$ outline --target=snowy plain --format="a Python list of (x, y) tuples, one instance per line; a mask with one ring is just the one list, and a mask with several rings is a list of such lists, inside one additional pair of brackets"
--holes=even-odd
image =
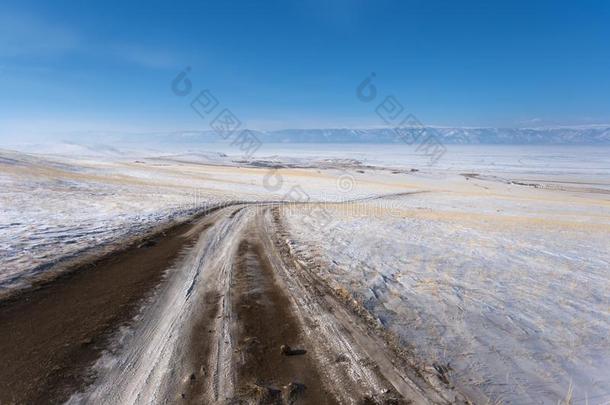
[[(52, 271), (65, 260), (143, 233), (207, 207), (231, 201), (342, 201), (384, 195), (388, 197), (345, 204), (323, 204), (323, 218), (297, 206), (284, 207), (284, 219), (296, 252), (322, 262), (320, 276), (337, 288), (348, 290), (411, 351), (423, 369), (431, 369), (435, 363), (449, 367), (451, 382), (478, 403), (576, 403), (605, 404), (610, 398), (610, 148), (499, 147), (474, 149), (453, 145), (435, 167), (428, 167), (422, 157), (409, 148), (341, 146), (268, 146), (249, 163), (225, 150), (174, 153), (138, 152), (123, 153), (103, 148), (87, 149), (74, 145), (40, 154), (0, 150), (0, 294), (25, 287), (39, 276)], [(256, 167), (271, 162), (285, 168)]]
[(326, 204), (324, 208), (333, 221), (322, 220), (306, 211), (289, 210), (285, 216), (294, 249), (307, 259), (320, 262), (320, 276), (338, 290), (347, 290), (410, 350), (421, 368), (434, 372), (434, 364), (448, 367), (451, 382), (476, 403), (547, 404), (565, 403), (608, 404), (610, 395), (610, 194), (578, 192), (511, 184), (495, 180), (446, 175), (441, 184), (413, 174), (410, 182), (419, 186), (419, 192), (349, 205)]
[[(269, 168), (241, 167), (233, 160), (239, 160), (239, 156), (229, 157), (222, 153), (211, 152), (153, 153), (140, 151), (125, 153), (109, 148), (85, 148), (79, 145), (68, 144), (45, 148), (45, 154), (34, 154), (0, 149), (0, 286), (0, 295), (28, 286), (33, 280), (61, 270), (65, 261), (102, 249), (111, 249), (129, 238), (141, 235), (169, 222), (185, 219), (196, 212), (233, 201), (287, 200), (303, 201), (342, 198), (350, 194), (336, 193), (338, 170), (308, 171), (296, 169), (283, 170), (281, 174)], [(374, 186), (366, 192), (376, 193)]]

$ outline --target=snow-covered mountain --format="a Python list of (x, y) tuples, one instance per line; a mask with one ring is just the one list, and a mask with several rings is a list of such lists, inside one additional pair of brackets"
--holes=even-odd
[[(151, 153), (177, 151), (193, 148), (198, 150), (200, 145), (212, 143), (229, 143), (240, 140), (237, 135), (245, 130), (240, 128), (229, 136), (215, 132), (211, 129), (165, 132), (134, 133), (89, 131), (76, 133), (47, 140), (47, 144), (43, 146), (36, 143), (20, 143), (17, 135), (11, 142), (5, 143), (0, 142), (0, 148), (34, 151), (44, 150), (50, 153), (76, 152), (80, 148), (86, 148), (81, 155), (117, 154), (116, 146), (122, 151), (149, 148)], [(510, 128), (478, 127), (425, 127), (425, 132), (418, 137), (418, 142), (431, 135), (437, 137), (440, 142), (446, 144), (536, 144), (559, 145), (563, 144), (610, 145), (610, 124), (593, 126)], [(247, 130), (263, 143), (338, 143), (383, 144), (401, 143), (405, 141), (396, 130), (388, 127), (368, 129), (336, 128), (302, 129), (288, 129), (267, 131), (255, 130)], [(421, 129), (413, 129), (409, 136), (420, 134)], [(409, 128), (400, 128), (407, 132)]]
[[(424, 136), (431, 135), (437, 136), (441, 142), (448, 144), (610, 144), (610, 126), (590, 126), (586, 127), (505, 128), (497, 128), (485, 127), (473, 128), (427, 127)], [(357, 129), (337, 128), (335, 129), (290, 129), (270, 131), (250, 131), (263, 142), (274, 143), (401, 143), (401, 139), (392, 128), (366, 129)], [(148, 141), (155, 140), (162, 143), (185, 143), (189, 144), (219, 142), (224, 139), (213, 131), (189, 131), (166, 134), (155, 134), (147, 137)], [(130, 136), (125, 136), (123, 140), (128, 140)]]

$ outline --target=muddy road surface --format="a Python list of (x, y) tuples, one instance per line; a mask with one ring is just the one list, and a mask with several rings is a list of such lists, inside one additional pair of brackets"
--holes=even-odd
[(317, 277), (314, 269), (291, 251), (278, 205), (235, 204), (212, 212), (193, 221), (167, 229), (144, 244), (98, 260), (44, 286), (23, 293), (0, 304), (0, 404), (43, 403), (148, 404), (152, 403), (225, 404), (377, 404), (464, 403), (464, 398), (441, 379), (418, 371), (405, 353), (393, 345), (382, 330), (345, 296), (337, 293)]

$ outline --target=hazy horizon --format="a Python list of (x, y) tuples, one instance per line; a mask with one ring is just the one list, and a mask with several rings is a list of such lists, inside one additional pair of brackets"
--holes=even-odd
[[(243, 1), (226, 5), (216, 2), (188, 2), (179, 7), (151, 3), (89, 5), (68, 1), (59, 6), (45, 2), (8, 0), (0, 9), (0, 138), (44, 137), (87, 131), (154, 132), (208, 129), (211, 120), (223, 109), (229, 109), (243, 127), (268, 131), (290, 128), (375, 128), (388, 126), (376, 113), (379, 104), (391, 95), (395, 109), (413, 115), (426, 126), (502, 128), (610, 124), (608, 61), (610, 52), (608, 45), (610, 6), (602, 2), (512, 2), (496, 6), (485, 2), (451, 3), (338, 1), (273, 2), (262, 5)], [(218, 106), (206, 119), (194, 113), (189, 104), (205, 89)], [(369, 78), (376, 90), (375, 101), (358, 96), (360, 85)], [(190, 86), (188, 95), (175, 93), (174, 80), (183, 72)]]

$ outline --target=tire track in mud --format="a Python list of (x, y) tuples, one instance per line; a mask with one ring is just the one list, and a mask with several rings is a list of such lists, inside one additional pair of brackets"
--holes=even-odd
[[(281, 239), (277, 206), (284, 203), (268, 202), (266, 206), (239, 202), (216, 210), (183, 230), (180, 235), (193, 245), (156, 285), (155, 293), (148, 298), (128, 327), (117, 330), (117, 322), (107, 322), (107, 331), (115, 330), (111, 344), (107, 341), (95, 351), (106, 350), (89, 372), (80, 367), (71, 371), (76, 375), (89, 375), (89, 379), (64, 387), (63, 398), (72, 390), (71, 403), (300, 403), (449, 403), (458, 398), (399, 369), (392, 358), (393, 354), (384, 341), (368, 331), (368, 326), (336, 299), (332, 298), (312, 273), (300, 265)], [(279, 348), (288, 344), (308, 351), (298, 356), (287, 356)], [(42, 395), (58, 388), (53, 381), (40, 384), (37, 392)], [(78, 339), (67, 333), (65, 345), (73, 347)], [(92, 355), (84, 365), (89, 364), (97, 357)], [(113, 289), (108, 285), (101, 285), (100, 290)], [(84, 321), (87, 312), (78, 314)], [(169, 266), (164, 261), (156, 267)]]
[(305, 402), (323, 405), (338, 403), (324, 388), (321, 376), (303, 344), (304, 340), (301, 328), (291, 309), (291, 304), (283, 291), (276, 283), (273, 269), (267, 258), (259, 241), (261, 237), (255, 229), (247, 233), (239, 245), (234, 271), (234, 282), (231, 293), (233, 297), (233, 311), (236, 315), (236, 349), (233, 362), (237, 371), (236, 386), (236, 399), (247, 401), (253, 399), (257, 402), (279, 402), (288, 403)]
[[(295, 266), (296, 260), (282, 245), (276, 219), (277, 207), (240, 207), (241, 231), (229, 242), (234, 248), (232, 257), (226, 257), (222, 268), (211, 271), (204, 280), (215, 298), (203, 302), (198, 312), (203, 314), (193, 328), (189, 341), (190, 365), (183, 375), (183, 398), (190, 403), (365, 403), (376, 404), (395, 403), (457, 403), (461, 397), (446, 387), (431, 385), (415, 372), (406, 372), (400, 368), (407, 364), (394, 358), (396, 352), (381, 337), (369, 332), (369, 326), (346, 308), (343, 303), (332, 297), (307, 269)], [(281, 355), (281, 345), (295, 345), (308, 351), (297, 358)]]
[(72, 392), (93, 379), (88, 370), (104, 348), (108, 346), (117, 327), (128, 322), (138, 313), (138, 309), (154, 288), (163, 280), (165, 272), (180, 256), (184, 248), (195, 242), (196, 238), (186, 233), (195, 225), (191, 222), (175, 226), (149, 238), (139, 246), (104, 257), (97, 261), (59, 277), (53, 282), (22, 293), (0, 304), (0, 404), (16, 403), (61, 402), (66, 400)]
[[(321, 349), (322, 362), (326, 361), (325, 370), (329, 373), (328, 378), (336, 379), (347, 371), (348, 375), (341, 377), (347, 382), (336, 389), (358, 390), (364, 380), (369, 387), (378, 387), (362, 394), (372, 403), (396, 403), (400, 397), (409, 399), (413, 403), (468, 403), (465, 397), (435, 376), (431, 376), (418, 368), (413, 360), (390, 332), (384, 329), (374, 317), (344, 289), (335, 290), (316, 275), (317, 264), (294, 253), (289, 242), (290, 236), (283, 226), (279, 207), (274, 209), (263, 219), (268, 227), (275, 227), (266, 245), (275, 244), (275, 249), (268, 249), (276, 252), (276, 260), (285, 264), (276, 266), (283, 274), (286, 286), (292, 290), (291, 297), (295, 302), (296, 311), (303, 320), (303, 324), (308, 326), (310, 335), (321, 342), (314, 346)], [(341, 353), (342, 361), (349, 365), (343, 368), (333, 367), (332, 358), (337, 353)], [(350, 387), (350, 382), (358, 382), (358, 388)]]
[[(236, 249), (229, 241), (241, 232), (244, 217), (241, 213), (232, 217), (227, 216), (236, 208), (223, 208), (209, 215), (201, 221), (201, 227), (207, 229), (199, 235), (199, 239), (180, 264), (176, 266), (153, 302), (143, 309), (142, 317), (136, 322), (127, 336), (122, 336), (121, 348), (98, 363), (95, 368), (98, 378), (92, 386), (70, 398), (72, 403), (94, 402), (111, 403), (160, 403), (175, 402), (186, 397), (184, 387), (192, 381), (198, 381), (189, 361), (192, 348), (186, 337), (192, 336), (192, 325), (196, 320), (207, 291), (211, 286), (222, 292), (230, 282), (230, 261)], [(225, 374), (232, 370), (225, 365), (226, 354), (231, 352), (230, 331), (221, 326), (220, 334), (209, 337), (210, 353), (217, 353), (217, 366), (213, 367), (214, 380), (218, 382), (219, 392), (231, 392), (232, 376)], [(221, 315), (230, 318), (231, 313), (220, 305)]]

